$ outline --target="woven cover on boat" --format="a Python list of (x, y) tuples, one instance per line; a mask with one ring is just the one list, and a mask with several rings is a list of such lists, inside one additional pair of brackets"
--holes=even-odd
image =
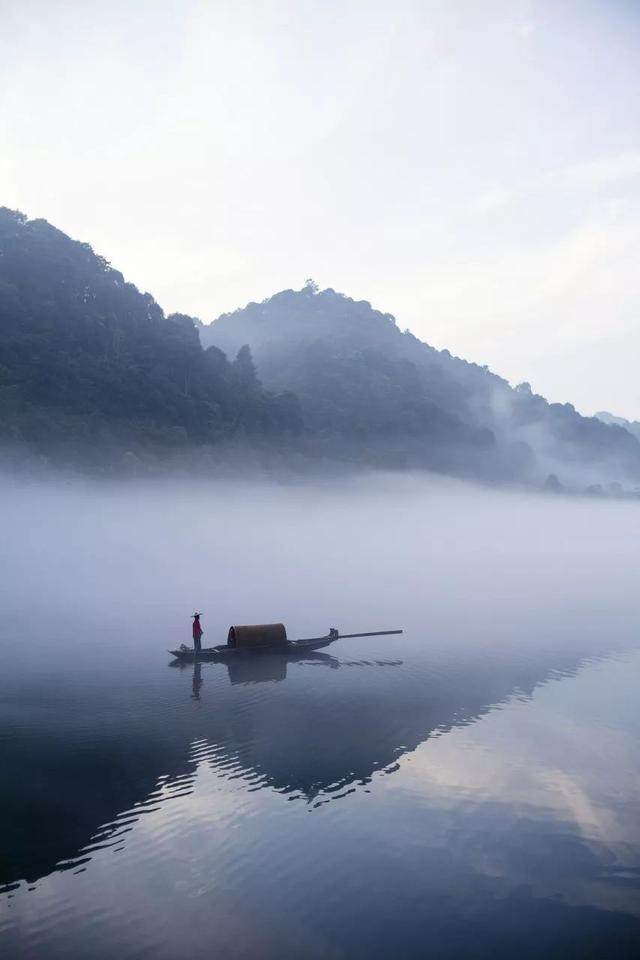
[(283, 645), (287, 643), (287, 636), (284, 624), (278, 623), (274, 624), (248, 625), (235, 625), (230, 628), (227, 642), (230, 647), (245, 648)]

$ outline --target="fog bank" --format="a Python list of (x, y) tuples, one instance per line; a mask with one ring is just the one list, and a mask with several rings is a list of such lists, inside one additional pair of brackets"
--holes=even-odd
[(187, 482), (59, 483), (2, 483), (0, 512), (2, 525), (1, 642), (5, 650), (28, 637), (33, 651), (55, 644), (106, 657), (108, 650), (144, 649), (161, 657), (168, 646), (189, 638), (190, 613), (201, 609), (207, 645), (223, 641), (230, 623), (284, 621), (292, 637), (318, 634), (334, 624), (344, 631), (401, 627), (433, 645), (524, 643), (550, 631), (568, 645), (581, 636), (633, 636), (638, 620), (635, 584), (640, 526), (640, 510), (635, 503), (498, 492), (434, 477), (377, 475), (321, 483)]

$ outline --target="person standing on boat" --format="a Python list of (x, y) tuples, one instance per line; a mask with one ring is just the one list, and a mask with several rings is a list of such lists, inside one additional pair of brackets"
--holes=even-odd
[(203, 633), (203, 630), (200, 623), (200, 613), (195, 613), (193, 616), (193, 624), (192, 631), (194, 652), (200, 652), (201, 648), (201, 637)]

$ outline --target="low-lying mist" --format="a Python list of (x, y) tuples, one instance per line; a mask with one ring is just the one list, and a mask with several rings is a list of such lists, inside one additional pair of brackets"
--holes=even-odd
[[(603, 646), (633, 638), (639, 621), (636, 587), (640, 506), (634, 503), (499, 492), (435, 477), (379, 475), (318, 483), (219, 482), (20, 483), (5, 479), (1, 485), (2, 559), (0, 638), (6, 653), (14, 644), (36, 656), (56, 649), (107, 656), (109, 650), (142, 650), (162, 658), (168, 646), (190, 641), (190, 614), (203, 611), (204, 645), (222, 642), (231, 623), (285, 621), (290, 638), (321, 634), (333, 625), (345, 631), (403, 628), (427, 646), (521, 644), (544, 641), (573, 646), (589, 636)], [(399, 651), (403, 641), (389, 638), (390, 647)]]

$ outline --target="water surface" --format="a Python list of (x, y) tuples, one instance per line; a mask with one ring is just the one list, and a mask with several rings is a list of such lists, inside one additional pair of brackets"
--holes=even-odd
[[(640, 946), (640, 791), (638, 761), (640, 653), (636, 577), (639, 510), (632, 505), (525, 497), (412, 478), (376, 478), (317, 486), (268, 484), (5, 487), (4, 493), (0, 641), (1, 856), (0, 935), (3, 957), (395, 957), (636, 957)], [(170, 667), (166, 649), (188, 636), (191, 608), (204, 610), (205, 641), (219, 642), (230, 623), (285, 619), (292, 637), (314, 634), (336, 625), (345, 631), (405, 627), (404, 636), (342, 641), (300, 663), (273, 654), (237, 664)]]

